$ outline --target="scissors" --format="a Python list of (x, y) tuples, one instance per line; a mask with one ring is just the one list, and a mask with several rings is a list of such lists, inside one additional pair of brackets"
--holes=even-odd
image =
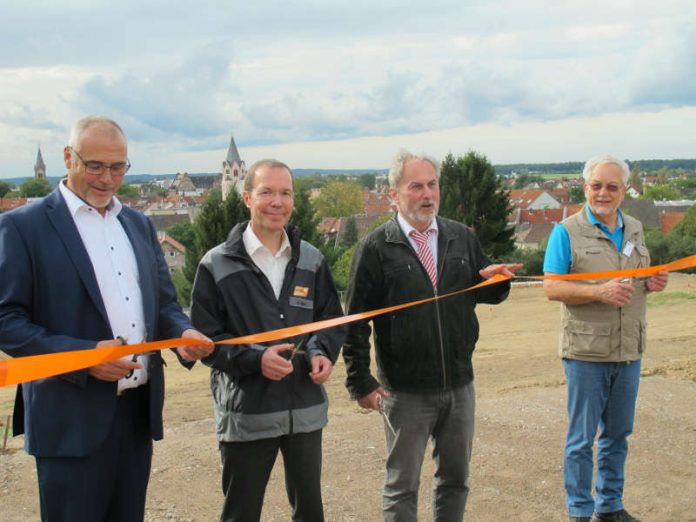
[(302, 354), (306, 353), (306, 350), (304, 350), (304, 346), (306, 343), (307, 337), (305, 337), (298, 343), (296, 343), (291, 351), (290, 360), (293, 360), (296, 354)]

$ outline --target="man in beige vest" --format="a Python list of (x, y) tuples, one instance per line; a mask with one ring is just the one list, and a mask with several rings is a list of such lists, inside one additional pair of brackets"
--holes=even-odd
[[(561, 302), (560, 351), (568, 383), (568, 414), (569, 420), (564, 459), (564, 478), (567, 508), (571, 522), (630, 522), (637, 521), (623, 507), (624, 466), (628, 447), (627, 440), (633, 429), (642, 355), (646, 341), (646, 293), (664, 290), (669, 274), (662, 272), (646, 279), (615, 278), (602, 283), (545, 280), (544, 287), (547, 298)], [(619, 210), (627, 188), (629, 169), (624, 161), (608, 156), (598, 156), (587, 161), (583, 173), (586, 204), (581, 211), (556, 226), (549, 239), (544, 265), (546, 274), (565, 274), (625, 269), (650, 266), (650, 259), (640, 222)], [(593, 444), (598, 429), (597, 474), (595, 480), (596, 496), (592, 497)]]

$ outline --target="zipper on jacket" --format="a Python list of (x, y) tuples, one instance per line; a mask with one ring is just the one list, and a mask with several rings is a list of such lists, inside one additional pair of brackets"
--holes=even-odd
[[(439, 306), (439, 300), (434, 301), (435, 307), (438, 330), (438, 334), (440, 347), (440, 353), (441, 363), (443, 375), (443, 388), (447, 388), (448, 381), (447, 377), (445, 361), (444, 346), (442, 329)], [(434, 288), (434, 295), (437, 299), (438, 295), (438, 292), (436, 288)]]
[[(447, 389), (448, 382), (445, 358), (445, 352), (443, 335), (440, 312), (440, 305), (439, 300), (434, 300), (437, 322), (441, 362), (443, 378), (443, 388)], [(449, 242), (445, 241), (444, 247), (442, 252), (438, 252), (438, 273), (437, 280), (440, 281), (444, 266), (444, 261), (447, 253)], [(438, 292), (437, 287), (434, 287), (434, 296), (438, 298)]]

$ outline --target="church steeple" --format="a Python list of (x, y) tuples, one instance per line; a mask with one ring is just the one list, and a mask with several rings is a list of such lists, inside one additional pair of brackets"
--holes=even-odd
[(37, 179), (46, 179), (46, 167), (42, 155), (41, 150), (39, 145), (36, 162), (34, 167), (35, 177)]
[(244, 181), (246, 174), (246, 167), (245, 163), (240, 156), (232, 135), (226, 158), (222, 163), (221, 182), (222, 198), (225, 199), (230, 190), (235, 189), (240, 195), (243, 189)]
[(226, 160), (230, 165), (236, 162), (240, 165), (242, 163), (237, 147), (234, 140), (234, 138), (232, 135), (228, 150)]

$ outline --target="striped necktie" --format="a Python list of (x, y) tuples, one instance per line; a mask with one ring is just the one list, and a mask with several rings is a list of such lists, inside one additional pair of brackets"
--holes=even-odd
[(428, 237), (437, 231), (433, 229), (429, 229), (423, 233), (413, 229), (410, 234), (417, 246), (417, 253), (418, 257), (429, 276), (432, 282), (434, 288), (437, 288), (437, 272), (434, 260), (433, 254), (428, 244)]

